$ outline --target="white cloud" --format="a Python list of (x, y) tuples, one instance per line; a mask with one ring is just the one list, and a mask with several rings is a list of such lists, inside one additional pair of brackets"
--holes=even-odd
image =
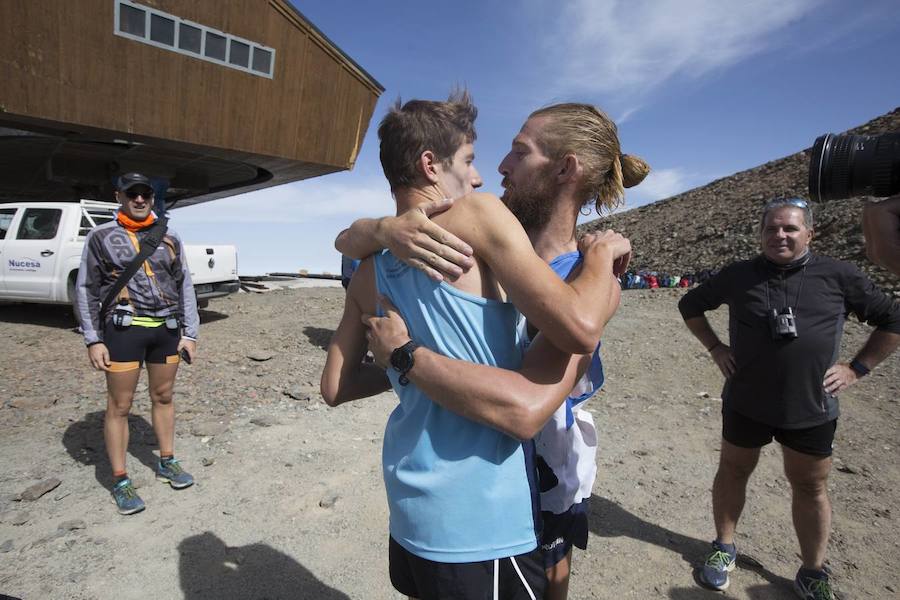
[[(624, 101), (635, 100), (674, 77), (695, 78), (736, 63), (779, 44), (777, 34), (821, 4), (822, 0), (569, 0), (564, 5), (546, 41), (546, 56), (559, 70), (559, 85), (568, 91), (607, 94)], [(558, 10), (559, 3), (554, 2), (549, 10)]]
[(395, 207), (387, 182), (382, 178), (366, 179), (347, 174), (329, 176), (303, 181), (243, 194), (178, 210), (173, 213), (179, 224), (234, 223), (273, 223), (284, 224), (313, 222), (318, 220), (345, 218), (347, 223), (361, 216), (379, 216), (394, 213)]

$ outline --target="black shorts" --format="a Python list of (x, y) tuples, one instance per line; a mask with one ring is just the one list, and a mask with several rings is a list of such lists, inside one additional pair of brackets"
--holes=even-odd
[(743, 448), (759, 448), (768, 444), (774, 439), (784, 446), (801, 453), (810, 455), (827, 457), (831, 455), (837, 423), (837, 419), (813, 427), (801, 429), (788, 429), (778, 428), (755, 421), (736, 412), (723, 407), (722, 413), (723, 417), (722, 438), (734, 445)]
[(585, 499), (579, 503), (572, 506), (564, 513), (558, 514), (547, 511), (542, 512), (543, 528), (540, 547), (542, 552), (544, 568), (548, 569), (553, 567), (565, 557), (574, 545), (583, 550), (587, 547), (589, 527), (588, 522), (588, 515), (589, 499)]
[(103, 341), (109, 352), (111, 363), (110, 370), (114, 372), (124, 372), (140, 368), (144, 362), (156, 364), (176, 364), (180, 361), (177, 350), (181, 338), (179, 329), (168, 329), (164, 324), (157, 327), (146, 327), (134, 325), (126, 328), (116, 328), (111, 321), (107, 321), (104, 327), (104, 334)]
[[(409, 552), (391, 537), (389, 541), (389, 569), (391, 582), (397, 591), (408, 596), (422, 600), (525, 600), (542, 599), (547, 584), (540, 548), (517, 556), (479, 562), (459, 563), (440, 563), (421, 558)], [(494, 596), (495, 568), (499, 594)]]

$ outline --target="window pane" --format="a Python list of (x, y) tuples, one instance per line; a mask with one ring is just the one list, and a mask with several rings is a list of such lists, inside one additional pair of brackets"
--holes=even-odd
[(182, 23), (179, 27), (179, 48), (185, 50), (199, 54), (201, 49), (201, 29)]
[(171, 46), (174, 46), (174, 41), (175, 25), (174, 20), (160, 16), (155, 14), (151, 14), (151, 29), (150, 36), (151, 40)]
[(224, 61), (226, 57), (226, 38), (220, 35), (207, 31), (206, 36), (205, 54), (206, 56)]
[(26, 210), (17, 234), (17, 239), (24, 240), (49, 240), (55, 238), (62, 211), (58, 209), (31, 208)]
[(253, 51), (253, 60), (252, 69), (256, 71), (268, 74), (271, 72), (271, 67), (272, 55), (271, 51), (265, 50), (254, 46)]
[(229, 62), (232, 64), (247, 67), (249, 66), (249, 55), (250, 47), (248, 44), (231, 39), (230, 44)]
[(14, 215), (15, 215), (16, 209), (0, 209), (0, 239), (4, 239), (9, 228)]
[(125, 4), (120, 4), (120, 18), (119, 27), (120, 31), (141, 37), (145, 37), (145, 11)]

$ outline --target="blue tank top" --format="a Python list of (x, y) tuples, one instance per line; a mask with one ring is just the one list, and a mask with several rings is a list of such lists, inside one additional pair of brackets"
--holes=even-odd
[[(481, 425), (447, 410), (432, 401), (412, 383), (400, 387), (397, 373), (389, 368), (388, 375), (400, 401), (387, 421), (383, 447), (383, 471), (390, 513), (390, 535), (412, 554), (432, 561), (454, 563), (490, 560), (524, 553), (536, 549), (539, 520), (533, 441), (523, 443), (487, 426)], [(374, 258), (377, 291), (390, 298), (405, 320), (414, 342), (449, 357), (514, 370), (520, 367), (523, 349), (517, 331), (518, 314), (513, 305), (467, 294), (447, 284), (432, 282), (421, 272), (404, 265), (386, 251)]]

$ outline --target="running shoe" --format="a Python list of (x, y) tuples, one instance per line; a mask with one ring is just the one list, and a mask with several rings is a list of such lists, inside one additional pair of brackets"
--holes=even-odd
[(145, 504), (136, 491), (130, 479), (126, 478), (114, 485), (112, 492), (113, 497), (117, 505), (119, 513), (125, 515), (133, 514), (141, 511), (145, 509)]
[(183, 469), (177, 459), (173, 459), (163, 462), (159, 461), (156, 477), (158, 481), (169, 483), (173, 489), (182, 489), (193, 485), (194, 481), (193, 477)]
[(718, 541), (712, 543), (712, 551), (706, 558), (699, 575), (700, 582), (704, 585), (717, 590), (726, 590), (730, 582), (728, 573), (735, 569), (736, 561), (736, 551), (730, 552)]
[(819, 571), (800, 568), (796, 576), (794, 582), (794, 590), (799, 597), (805, 600), (834, 600), (834, 595), (827, 571)]

